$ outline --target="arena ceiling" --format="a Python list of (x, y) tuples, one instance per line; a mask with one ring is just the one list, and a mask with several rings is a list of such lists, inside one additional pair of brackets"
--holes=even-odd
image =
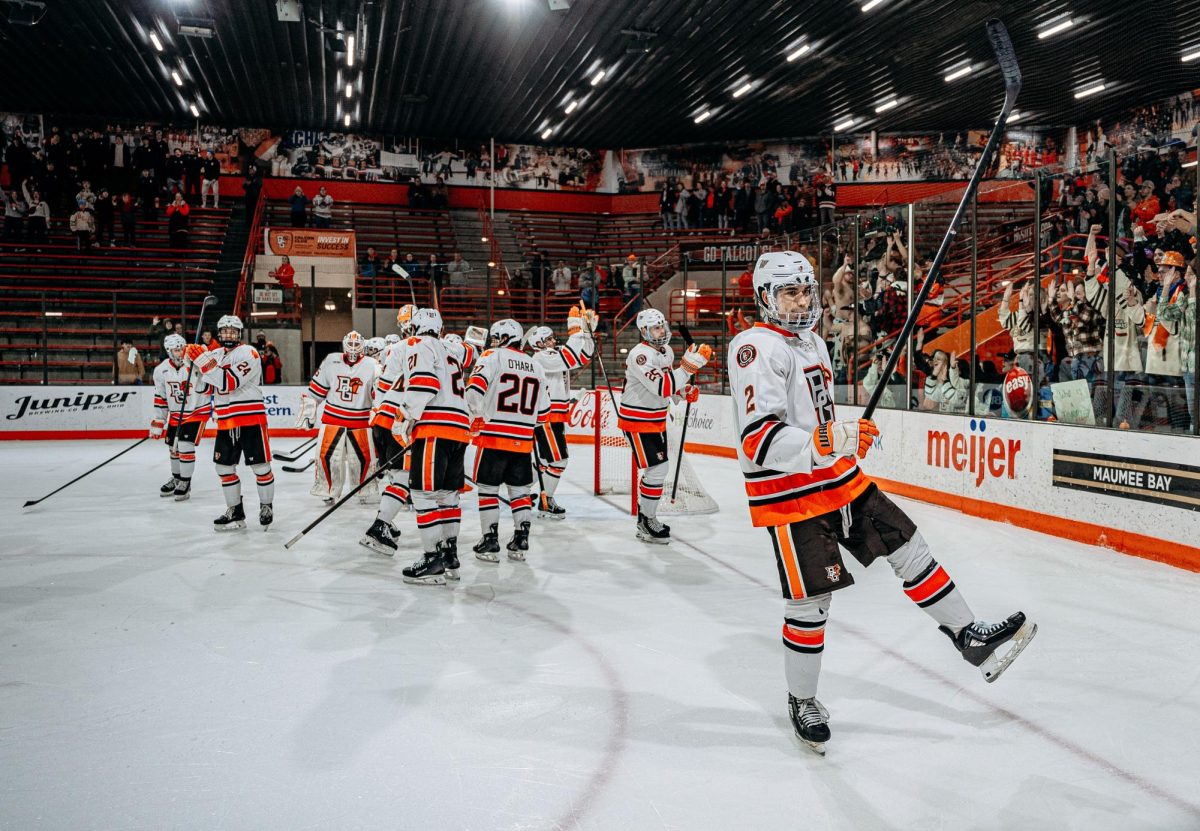
[[(701, 141), (817, 135), (852, 117), (852, 130), (935, 131), (991, 124), (1003, 94), (983, 30), (984, 19), (999, 15), (1010, 30), (1027, 82), (1017, 106), (1026, 124), (1078, 124), (1196, 86), (1200, 59), (1184, 63), (1183, 56), (1200, 48), (1200, 0), (1034, 0), (1006, 3), (971, 0), (390, 0), (304, 0), (297, 22), (281, 22), (277, 0), (46, 0), (41, 20), (30, 27), (12, 21), (41, 12), (27, 0), (0, 0), (0, 109), (104, 119), (190, 120), (193, 104), (206, 124), (341, 129), (348, 113), (353, 131), (436, 137), (481, 137), (607, 147), (643, 147)], [(1071, 22), (1055, 35), (1039, 39), (1039, 32), (1068, 17)], [(949, 83), (946, 74), (968, 63), (973, 71)], [(1080, 99), (1075, 94), (1099, 81), (1105, 91)]]

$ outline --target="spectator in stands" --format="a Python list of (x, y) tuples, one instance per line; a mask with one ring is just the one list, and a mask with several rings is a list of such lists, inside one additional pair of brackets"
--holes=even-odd
[(213, 197), (213, 208), (219, 208), (220, 186), (220, 175), (221, 171), (220, 162), (215, 158), (214, 153), (210, 150), (205, 153), (205, 157), (200, 167), (201, 181), (201, 208), (207, 207), (207, 196), (211, 193)]
[(722, 179), (711, 195), (713, 213), (715, 217), (716, 225), (719, 229), (729, 229), (733, 210), (732, 204), (733, 194), (726, 179)]
[(174, 192), (184, 192), (184, 185), (185, 167), (183, 154), (181, 148), (176, 148), (172, 156), (167, 160), (166, 167), (166, 183), (168, 191), (173, 196)]
[(184, 249), (188, 247), (190, 235), (189, 222), (190, 207), (184, 200), (183, 195), (177, 193), (172, 203), (167, 207), (168, 227), (170, 241), (169, 246), (174, 249)]
[(307, 211), (310, 201), (304, 193), (302, 187), (298, 185), (289, 199), (290, 213), (290, 223), (292, 228), (301, 228), (306, 226), (307, 222)]
[(935, 410), (942, 413), (967, 413), (969, 393), (968, 382), (963, 376), (961, 363), (955, 355), (947, 353), (943, 350), (936, 350), (931, 360), (931, 370), (925, 381), (924, 390), (924, 401), (921, 408), (927, 410)]
[(836, 208), (836, 186), (832, 180), (823, 176), (819, 182), (815, 182), (816, 186), (816, 195), (819, 218), (819, 224), (824, 225), (834, 223), (834, 212)]
[(626, 308), (625, 319), (632, 321), (640, 311), (642, 306), (642, 289), (643, 285), (641, 272), (635, 270), (632, 275), (626, 279), (622, 296), (622, 306)]
[(673, 219), (674, 213), (674, 198), (671, 191), (669, 181), (664, 181), (659, 192), (659, 211), (664, 230), (670, 230), (674, 225)]
[(595, 310), (597, 306), (597, 293), (598, 275), (593, 261), (588, 260), (579, 276), (579, 285), (581, 302), (585, 308)]
[(291, 290), (295, 288), (295, 271), (290, 262), (290, 257), (287, 255), (283, 255), (280, 264), (273, 270), (268, 272), (268, 276), (277, 281), (283, 289)]
[(129, 337), (122, 337), (120, 344), (120, 348), (117, 354), (117, 361), (118, 383), (123, 384), (139, 385), (143, 383), (145, 378), (145, 368), (143, 359)]
[(332, 196), (328, 194), (326, 187), (321, 186), (318, 193), (312, 200), (314, 223), (314, 227), (319, 228), (330, 228), (332, 223), (332, 211), (334, 200)]
[(430, 207), (436, 210), (444, 210), (448, 208), (449, 196), (448, 188), (442, 176), (438, 175), (435, 179), (435, 182), (430, 191), (429, 199)]
[(563, 260), (559, 260), (551, 275), (552, 291), (557, 295), (564, 295), (570, 293), (572, 288), (572, 273), (570, 269)]
[(4, 228), (3, 237), (6, 242), (20, 242), (23, 235), (24, 220), (28, 210), (28, 205), (18, 194), (15, 190), (7, 192), (0, 189), (0, 198), (3, 202), (4, 210)]
[(546, 287), (549, 269), (549, 259), (544, 250), (539, 248), (534, 251), (530, 258), (530, 278), (531, 286), (535, 292), (540, 293), (544, 291)]
[(449, 285), (452, 287), (467, 287), (469, 280), (469, 274), (471, 270), (470, 264), (463, 259), (461, 253), (455, 252), (451, 261), (446, 267)]
[(1153, 180), (1148, 179), (1142, 182), (1138, 194), (1138, 201), (1132, 210), (1132, 218), (1134, 223), (1141, 226), (1147, 237), (1154, 237), (1157, 233), (1157, 227), (1152, 221), (1161, 211), (1159, 199), (1155, 192), (1155, 184)]
[(115, 246), (114, 225), (117, 203), (116, 198), (110, 194), (107, 187), (102, 187), (95, 203), (94, 212), (96, 223), (96, 234), (97, 244), (101, 246), (107, 243), (110, 247)]
[(22, 191), (27, 207), (26, 231), (28, 240), (32, 243), (47, 243), (50, 221), (50, 211), (48, 203), (42, 199), (40, 192), (35, 189), (31, 194), (29, 188), (29, 179), (22, 183)]
[(130, 192), (124, 192), (121, 197), (117, 207), (117, 212), (121, 220), (123, 245), (134, 248), (137, 244), (136, 235), (137, 211), (137, 204)]
[(138, 181), (138, 189), (139, 203), (142, 208), (143, 218), (150, 222), (157, 219), (159, 203), (159, 190), (152, 168), (143, 168)]
[[(408, 274), (408, 278), (412, 280), (416, 280), (423, 276), (421, 264), (415, 257), (414, 253), (408, 252), (403, 258), (398, 261), (393, 261)], [(396, 254), (396, 249), (392, 249), (393, 256)]]
[(251, 228), (254, 220), (254, 214), (259, 198), (263, 182), (257, 166), (252, 160), (247, 166), (243, 180), (243, 192), (244, 220), (246, 228)]
[(1170, 425), (1176, 429), (1186, 429), (1189, 425), (1188, 409), (1189, 403), (1184, 394), (1183, 364), (1185, 325), (1189, 296), (1184, 257), (1179, 251), (1166, 251), (1158, 268), (1159, 283), (1155, 292), (1149, 296), (1136, 322), (1141, 324), (1147, 337), (1146, 373), (1152, 386), (1168, 388), (1166, 396)]
[(440, 294), (444, 286), (445, 276), (444, 265), (439, 262), (436, 254), (432, 253), (429, 256), (426, 267), (429, 278), (433, 284), (436, 292)]
[[(164, 319), (156, 316), (152, 320), (152, 324), (148, 331), (148, 336), (149, 340), (152, 344), (157, 343), (159, 347), (159, 355), (160, 359), (165, 359), (167, 355), (165, 348), (163, 344), (168, 335), (176, 333), (176, 328), (170, 318)], [(185, 334), (181, 331), (177, 333), (182, 335)], [(206, 340), (201, 343), (209, 343)]]
[(122, 135), (118, 134), (114, 137), (111, 149), (111, 153), (108, 157), (108, 185), (115, 190), (119, 188), (126, 188), (130, 186), (132, 175), (132, 160)]
[(634, 254), (629, 254), (621, 270), (621, 280), (623, 286), (627, 286), (631, 281), (635, 282), (640, 286), (645, 283), (646, 268), (643, 262)]
[(193, 204), (200, 198), (203, 161), (193, 146), (184, 156), (184, 168), (186, 183), (185, 197)]
[(207, 328), (201, 331), (200, 337), (197, 342), (206, 346), (211, 346), (215, 342), (211, 330)]
[(1034, 338), (1034, 283), (1030, 281), (1024, 284), (1020, 293), (1017, 307), (1014, 311), (1011, 306), (1014, 283), (1010, 282), (1006, 285), (998, 311), (1001, 326), (1008, 332), (1013, 342), (1016, 362), (1023, 369), (1032, 376), (1036, 357), (1036, 346)]
[(95, 222), (94, 215), (86, 209), (84, 201), (77, 204), (77, 211), (71, 216), (69, 224), (71, 232), (75, 235), (77, 242), (77, 250), (81, 252), (90, 251), (95, 230)]
[[(886, 347), (878, 346), (872, 352), (872, 360), (862, 380), (863, 387), (869, 396), (874, 393), (875, 388), (879, 383), (886, 365), (888, 355)], [(890, 380), (885, 386), (879, 400), (879, 406), (892, 409), (896, 408), (896, 400), (891, 388), (898, 386), (902, 391), (905, 387), (905, 380), (897, 373), (893, 373)]]
[(94, 211), (97, 195), (92, 191), (90, 181), (86, 180), (81, 182), (81, 188), (75, 198), (77, 203), (83, 202), (87, 210)]
[(263, 383), (269, 385), (282, 384), (282, 362), (278, 351), (273, 342), (266, 340), (264, 336), (259, 336), (263, 339), (258, 349), (262, 366)]
[(749, 181), (744, 181), (733, 196), (734, 228), (739, 233), (744, 233), (748, 228), (750, 216), (752, 216), (755, 194)]
[(676, 185), (674, 212), (674, 229), (681, 229), (687, 228), (688, 205), (691, 197), (690, 191), (682, 185)]
[(1104, 332), (1104, 318), (1085, 298), (1084, 285), (1066, 277), (1059, 284), (1057, 276), (1051, 280), (1051, 292), (1056, 297), (1050, 311), (1051, 317), (1062, 327), (1066, 342), (1068, 360), (1060, 362), (1059, 381), (1085, 379), (1090, 387), (1094, 385), (1097, 372), (1102, 372), (1100, 351)]
[(369, 246), (361, 264), (360, 272), (363, 276), (372, 278), (377, 277), (383, 264), (376, 250), (373, 246)]
[(767, 187), (765, 182), (759, 184), (754, 193), (754, 198), (753, 207), (756, 219), (756, 229), (760, 232), (768, 230), (769, 215)]

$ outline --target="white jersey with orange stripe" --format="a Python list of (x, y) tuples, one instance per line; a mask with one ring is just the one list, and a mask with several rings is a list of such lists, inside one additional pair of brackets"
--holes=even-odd
[(372, 357), (360, 355), (356, 361), (350, 362), (343, 352), (329, 354), (322, 362), (309, 384), (309, 392), (315, 399), (325, 401), (320, 423), (353, 429), (364, 429), (368, 427), (374, 386), (380, 371), (379, 363)]
[(464, 350), (454, 344), (448, 344), (433, 336), (417, 336), (407, 339), (404, 379), (403, 385), (394, 387), (388, 392), (380, 406), (380, 415), (396, 419), (401, 413), (415, 421), (412, 438), (447, 438), (465, 443), (470, 439), (470, 422), (464, 397)]
[(375, 394), (373, 400), (373, 406), (378, 407), (386, 394), (398, 383), (402, 385), (408, 346), (407, 340), (401, 340), (386, 347), (381, 358), (381, 371), (375, 386)]
[(153, 375), (154, 394), (153, 399), (154, 421), (166, 424), (169, 411), (170, 425), (179, 425), (181, 416), (186, 416), (186, 422), (205, 421), (211, 416), (211, 401), (209, 396), (204, 396), (197, 392), (197, 385), (193, 382), (190, 388), (187, 403), (183, 407), (183, 388), (189, 379), (190, 367), (185, 363), (175, 364), (169, 359), (160, 362), (155, 368)]
[(626, 362), (625, 384), (618, 410), (618, 427), (626, 432), (665, 432), (668, 409), (672, 400), (678, 400), (691, 377), (680, 367), (675, 367), (674, 351), (668, 346), (656, 347), (643, 341), (629, 351)]
[(261, 389), (262, 377), (261, 357), (254, 348), (246, 344), (240, 344), (231, 349), (220, 347), (211, 353), (217, 360), (217, 366), (202, 375), (198, 390), (201, 395), (211, 394), (219, 429), (228, 429), (255, 424), (266, 425), (266, 410)]
[(735, 421), (739, 434), (737, 454), (744, 476), (754, 526), (774, 526), (799, 521), (841, 509), (871, 485), (853, 456), (813, 460), (813, 434), (818, 425), (835, 420), (831, 363), (825, 342), (809, 330), (796, 334), (761, 322), (739, 333), (729, 344), (727, 359)]
[(471, 415), (484, 421), (479, 433), (473, 440), (474, 445), (525, 453), (532, 452), (535, 426), (549, 417), (551, 400), (545, 374), (541, 366), (530, 356), (510, 346), (486, 351), (476, 362), (467, 387), (466, 398)]
[(595, 346), (593, 336), (582, 331), (570, 336), (565, 345), (538, 349), (532, 353), (532, 357), (542, 369), (545, 374), (551, 401), (550, 417), (546, 420), (553, 422), (568, 422), (571, 403), (571, 373), (588, 365), (592, 358)]

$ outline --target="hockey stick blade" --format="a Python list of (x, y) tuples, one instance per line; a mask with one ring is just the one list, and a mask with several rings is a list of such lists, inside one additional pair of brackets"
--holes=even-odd
[(67, 483), (48, 494), (38, 499), (28, 500), (22, 505), (23, 509), (36, 505), (84, 478), (94, 472), (149, 440), (149, 436), (146, 436), (136, 442), (123, 450)]
[(291, 451), (282, 451), (274, 454), (274, 458), (287, 462), (294, 462), (308, 451), (316, 441), (315, 435)]
[(282, 470), (286, 472), (304, 472), (315, 464), (315, 459), (311, 459), (305, 464), (299, 467), (295, 467), (286, 465), (282, 466)]
[(992, 19), (986, 22), (987, 33), (995, 55), (1005, 81), (1006, 93), (1011, 90), (1014, 100), (1022, 85), (1022, 75), (1011, 40), (1004, 24), (998, 19)]

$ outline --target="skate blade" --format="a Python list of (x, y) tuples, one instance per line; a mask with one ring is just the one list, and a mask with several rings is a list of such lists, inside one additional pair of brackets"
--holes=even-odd
[(525, 553), (521, 551), (509, 551), (507, 554), (507, 560), (514, 562), (525, 562), (526, 558)]
[(476, 552), (474, 557), (478, 560), (486, 563), (495, 564), (499, 562), (498, 554), (491, 552)]
[(671, 540), (670, 538), (657, 538), (638, 531), (637, 538), (642, 541), (653, 544), (664, 545), (670, 544)]
[(359, 544), (377, 553), (390, 557), (394, 557), (395, 551), (381, 544), (369, 537), (365, 536), (359, 540)]
[(805, 739), (797, 734), (793, 733), (800, 744), (808, 748), (821, 757), (825, 757), (826, 753), (825, 742), (815, 742)]
[(440, 575), (433, 575), (422, 577), (410, 577), (402, 574), (402, 578), (405, 583), (417, 585), (444, 585), (446, 581), (444, 574)]
[(160, 497), (163, 498), (174, 497), (176, 491), (173, 490), (165, 492), (160, 492)]
[(187, 501), (190, 497), (190, 493), (186, 493), (182, 494), (174, 494), (174, 501), (178, 502)]
[(988, 657), (979, 668), (985, 680), (989, 683), (996, 681), (1013, 662), (1032, 640), (1038, 630), (1037, 624), (1028, 620), (1018, 631), (1009, 642), (1011, 645), (1004, 655), (999, 657), (994, 653)]
[(446, 569), (445, 573), (445, 577), (449, 580), (456, 581), (461, 580), (457, 569)]
[(566, 514), (558, 514), (539, 510), (537, 514), (539, 518), (552, 520), (559, 521), (566, 519)]
[(236, 521), (220, 526), (214, 526), (214, 530), (220, 533), (243, 529), (247, 526), (244, 521)]

